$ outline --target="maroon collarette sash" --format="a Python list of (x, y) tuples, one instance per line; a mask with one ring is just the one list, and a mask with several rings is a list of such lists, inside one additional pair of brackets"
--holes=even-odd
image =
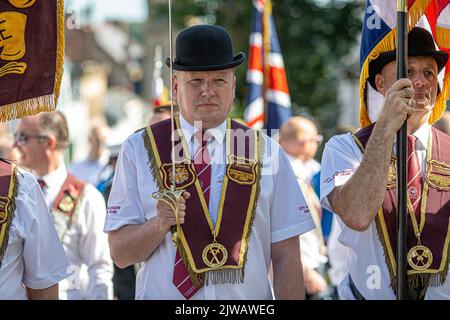
[(62, 241), (66, 231), (68, 230), (73, 222), (74, 216), (77, 206), (79, 200), (83, 193), (86, 184), (72, 175), (68, 174), (66, 179), (57, 196), (55, 199), (52, 209), (52, 215), (53, 221), (59, 237), (61, 241)]
[(0, 158), (0, 267), (1, 269), (2, 260), (6, 251), (9, 239), (9, 232), (14, 218), (15, 208), (15, 201), (18, 190), (18, 184), (16, 174), (17, 169), (14, 165)]
[[(178, 239), (176, 245), (194, 284), (198, 284), (203, 280), (206, 272), (206, 283), (242, 283), (244, 279), (244, 270), (249, 241), (259, 193), (259, 185), (261, 166), (260, 160), (263, 152), (263, 140), (258, 132), (230, 119), (227, 123), (227, 133), (226, 137), (227, 157), (226, 171), (223, 182), (221, 200), (215, 228), (213, 223), (193, 164), (190, 159), (189, 150), (180, 129), (179, 118), (175, 119), (177, 133), (175, 141), (176, 159), (176, 188), (188, 191), (191, 195), (186, 204), (185, 222), (177, 230)], [(157, 123), (145, 129), (142, 134), (149, 158), (150, 169), (159, 190), (170, 189), (172, 178), (171, 119)], [(226, 248), (227, 256), (220, 251), (208, 251), (213, 242), (212, 230), (217, 233), (216, 242)]]
[[(445, 282), (449, 262), (450, 218), (450, 137), (432, 127), (431, 136), (432, 140), (430, 158), (427, 158), (423, 192), (423, 197), (425, 213), (425, 224), (421, 236), (422, 245), (430, 249), (433, 257), (431, 265), (427, 269), (419, 271), (412, 269), (408, 263), (408, 284), (410, 289), (415, 289), (424, 286), (439, 286)], [(396, 167), (395, 158), (392, 157), (388, 175), (387, 187), (383, 204), (376, 219), (376, 223), (378, 235), (384, 249), (386, 261), (391, 279), (391, 287), (395, 289), (397, 234), (396, 228), (397, 204)], [(375, 124), (372, 124), (354, 134), (354, 138), (363, 153)], [(408, 251), (418, 244), (410, 218), (408, 218), (408, 234), (407, 239)], [(420, 224), (420, 216), (416, 214), (416, 219)], [(411, 214), (412, 206), (408, 205), (409, 214)]]

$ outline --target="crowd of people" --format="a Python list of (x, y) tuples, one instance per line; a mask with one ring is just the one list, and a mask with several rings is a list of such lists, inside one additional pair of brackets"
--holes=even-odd
[[(280, 127), (278, 141), (227, 117), (233, 104), (236, 81), (234, 70), (246, 59), (243, 53), (234, 54), (231, 38), (224, 28), (208, 24), (185, 28), (176, 38), (176, 58), (166, 63), (173, 68), (173, 92), (177, 107), (173, 119), (169, 105), (157, 107), (146, 128), (137, 131), (120, 145), (108, 146), (107, 141), (109, 128), (101, 121), (92, 127), (89, 136), (90, 150), (86, 159), (66, 166), (64, 159), (70, 136), (65, 116), (61, 112), (43, 113), (21, 119), (13, 137), (1, 137), (0, 146), (0, 187), (0, 201), (7, 201), (0, 212), (2, 231), (9, 214), (12, 227), (0, 251), (0, 299), (273, 299), (395, 299), (395, 293), (395, 161), (395, 135), (404, 121), (408, 120), (408, 198), (411, 218), (408, 237), (408, 294), (411, 299), (450, 299), (450, 286), (447, 278), (449, 229), (450, 151), (450, 112), (432, 127), (429, 120), (439, 87), (438, 74), (449, 58), (446, 53), (435, 49), (431, 35), (425, 29), (415, 28), (409, 33), (409, 78), (397, 80), (395, 74), (395, 52), (385, 52), (371, 63), (369, 81), (384, 98), (384, 105), (375, 123), (359, 130), (346, 128), (326, 143), (321, 163), (315, 159), (323, 139), (314, 120), (294, 115)], [(178, 133), (172, 145), (172, 124)], [(372, 278), (374, 265), (379, 275), (375, 282)]]

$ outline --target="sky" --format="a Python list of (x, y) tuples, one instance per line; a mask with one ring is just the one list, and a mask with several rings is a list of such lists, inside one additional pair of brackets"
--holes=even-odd
[(147, 2), (144, 0), (72, 0), (66, 0), (65, 5), (66, 11), (71, 13), (80, 12), (89, 5), (93, 5), (93, 18), (95, 23), (99, 23), (107, 19), (111, 19), (128, 22), (144, 22), (147, 18)]

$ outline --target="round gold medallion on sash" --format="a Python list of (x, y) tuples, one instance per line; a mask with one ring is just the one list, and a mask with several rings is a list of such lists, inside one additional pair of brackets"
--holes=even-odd
[(223, 266), (226, 262), (228, 258), (228, 254), (226, 248), (222, 245), (216, 242), (213, 242), (205, 247), (203, 251), (202, 256), (204, 262), (208, 267), (215, 268), (219, 268)]
[(421, 245), (416, 245), (410, 249), (408, 253), (407, 258), (409, 264), (414, 270), (418, 271), (422, 271), (428, 269), (431, 265), (433, 261), (433, 256), (431, 250), (425, 246)]

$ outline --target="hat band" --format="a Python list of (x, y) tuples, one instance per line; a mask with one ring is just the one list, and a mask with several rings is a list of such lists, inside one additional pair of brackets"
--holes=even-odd
[(177, 64), (185, 66), (199, 66), (199, 65), (203, 66), (223, 64), (226, 64), (234, 62), (233, 58), (234, 57), (228, 54), (222, 54), (220, 55), (199, 56), (187, 57), (176, 57), (175, 62)]

